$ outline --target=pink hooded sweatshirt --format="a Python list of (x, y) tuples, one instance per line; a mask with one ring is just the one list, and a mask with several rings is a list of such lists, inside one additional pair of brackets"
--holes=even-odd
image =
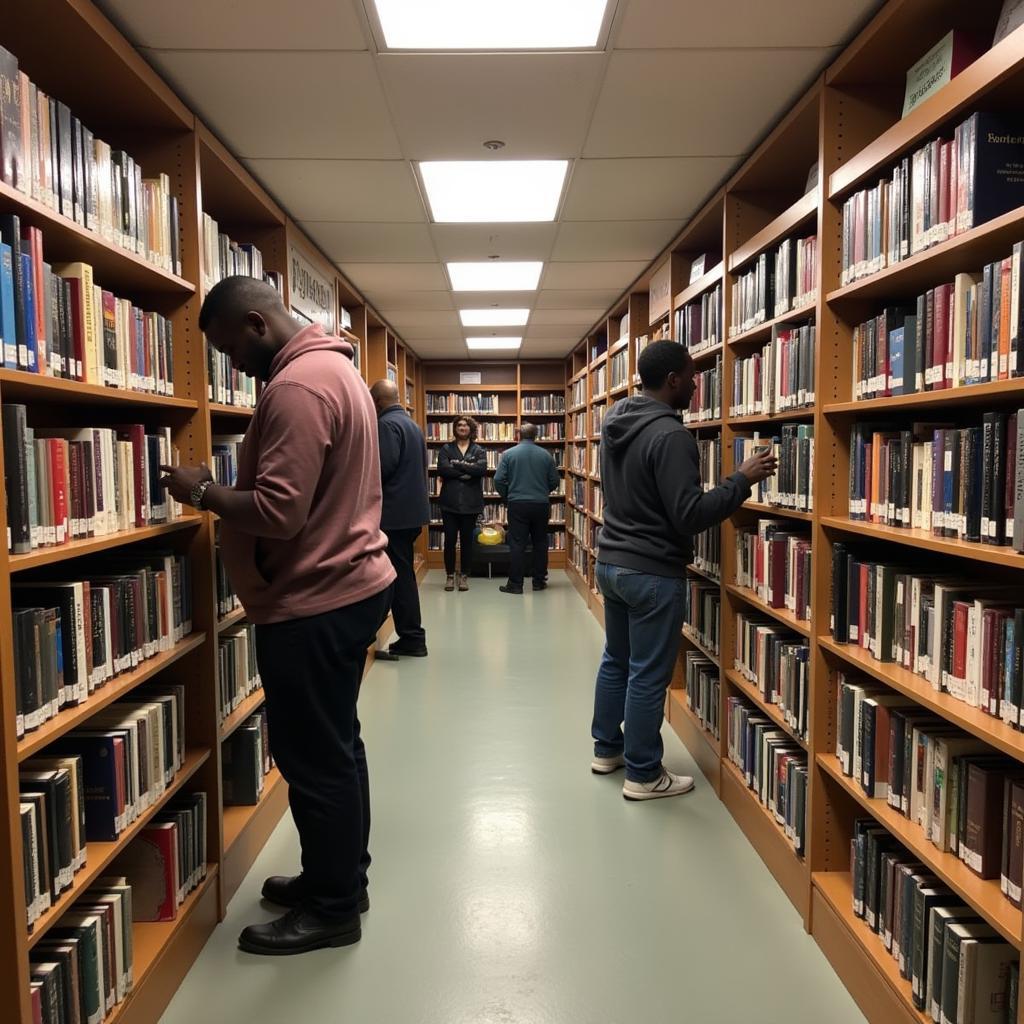
[(254, 513), (247, 521), (221, 522), (221, 549), (227, 572), (251, 622), (263, 624), (316, 615), (361, 601), (385, 589), (395, 578), (381, 528), (381, 488), (376, 411), (371, 396), (351, 360), (352, 348), (348, 342), (325, 334), (318, 325), (300, 329), (273, 358), (268, 383), (258, 401), (240, 451), (236, 489), (254, 491)]

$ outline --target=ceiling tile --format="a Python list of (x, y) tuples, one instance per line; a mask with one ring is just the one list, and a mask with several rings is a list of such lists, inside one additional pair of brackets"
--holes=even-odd
[(407, 329), (414, 330), (421, 333), (439, 328), (461, 329), (461, 323), (457, 313), (452, 310), (381, 310), (381, 315), (390, 322), (396, 330), (403, 331)]
[(536, 340), (559, 340), (564, 342), (567, 348), (582, 336), (595, 322), (596, 318), (571, 325), (556, 326), (558, 325), (536, 326), (530, 325), (525, 333), (524, 338)]
[(606, 311), (622, 292), (623, 288), (604, 288), (606, 289), (542, 290), (536, 294), (536, 309), (576, 309), (599, 308)]
[(426, 224), (402, 224), (305, 221), (300, 224), (309, 236), (319, 244), (328, 258), (335, 262), (386, 261), (408, 261), (412, 262), (433, 261), (437, 256)]
[(536, 309), (531, 313), (528, 323), (528, 332), (537, 327), (547, 325), (555, 325), (565, 327), (587, 327), (606, 314), (606, 307), (596, 307), (594, 308), (550, 309)]
[(415, 290), (440, 289), (446, 287), (446, 280), (440, 265), (436, 263), (367, 263), (345, 263), (340, 266), (346, 276), (356, 287), (365, 292), (406, 289)]
[(461, 292), (452, 295), (457, 309), (508, 308), (518, 309), (525, 308), (532, 309), (538, 294), (536, 290), (528, 291), (503, 291)]
[(552, 261), (604, 260), (652, 261), (678, 233), (685, 222), (681, 220), (670, 221), (626, 221), (566, 222), (559, 226), (557, 239), (551, 254)]
[(780, 117), (834, 53), (828, 49), (633, 51), (613, 52), (583, 153), (586, 157), (665, 156), (722, 156), (746, 154), (766, 132), (766, 128)]
[(389, 289), (391, 290), (370, 290), (364, 293), (369, 303), (379, 310), (438, 310), (455, 309), (452, 293), (446, 289), (433, 291), (401, 290)]
[(546, 260), (556, 235), (557, 225), (553, 223), (502, 224), (432, 224), (430, 229), (439, 258), (443, 260), (484, 260), (496, 254), (504, 259), (521, 260)]
[(580, 338), (564, 339), (544, 339), (526, 338), (519, 353), (521, 358), (545, 359), (565, 357), (572, 349)]
[[(174, 84), (184, 99), (242, 159), (258, 157), (388, 159), (402, 156), (373, 63), (370, 53), (319, 52), (144, 50), (143, 54)], [(305, 88), (285, 86), (301, 82), (316, 84)]]
[(485, 140), (498, 139), (507, 143), (500, 156), (510, 159), (574, 157), (579, 151), (605, 59), (602, 54), (383, 54), (377, 59), (405, 153), (411, 159), (481, 159), (487, 155), (482, 145)]
[(421, 359), (465, 359), (468, 355), (465, 345), (461, 340), (450, 340), (426, 339), (416, 341), (413, 345), (414, 350)]
[(174, 3), (143, 3), (138, 0), (99, 0), (98, 4), (137, 46), (179, 49), (236, 50), (366, 50), (367, 46), (362, 27), (354, 5), (331, 0), (308, 0), (295, 4), (283, 4), (276, 0), (247, 0), (242, 13), (239, 3), (211, 2), (207, 0), (178, 0)]
[(639, 276), (646, 268), (646, 262), (566, 262), (564, 263), (549, 263), (544, 270), (541, 284), (544, 289), (577, 289), (589, 287), (624, 288)]
[(629, 0), (614, 42), (615, 47), (622, 49), (727, 47), (826, 47), (844, 42), (869, 15), (881, 5), (880, 0), (846, 0), (836, 3), (818, 3), (805, 0), (732, 0), (727, 17), (723, 17), (721, 9), (702, 0)]
[(425, 223), (426, 215), (410, 166), (403, 161), (266, 159), (247, 160), (247, 166), (269, 191), (275, 194), (296, 220), (303, 221)]
[(687, 220), (736, 165), (738, 159), (730, 157), (705, 158), (584, 160), (577, 162), (563, 211), (563, 221)]

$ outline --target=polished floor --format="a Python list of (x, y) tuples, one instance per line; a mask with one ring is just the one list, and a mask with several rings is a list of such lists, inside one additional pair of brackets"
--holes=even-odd
[(375, 666), (367, 678), (361, 703), (374, 797), (372, 905), (358, 946), (285, 958), (258, 958), (236, 951), (239, 929), (274, 914), (258, 902), (263, 877), (295, 871), (298, 843), (289, 818), (282, 821), (163, 1018), (166, 1024), (279, 1024), (733, 1024), (754, 1019), (761, 1024), (851, 1024), (864, 1020), (775, 882), (666, 725), (666, 763), (698, 775), (696, 793), (642, 805), (621, 798), (622, 775), (594, 778), (588, 770), (591, 693), (602, 633), (562, 572), (547, 593), (514, 597), (498, 593), (498, 582), (473, 581), (469, 594), (444, 594), (437, 572), (422, 587), (430, 658)]

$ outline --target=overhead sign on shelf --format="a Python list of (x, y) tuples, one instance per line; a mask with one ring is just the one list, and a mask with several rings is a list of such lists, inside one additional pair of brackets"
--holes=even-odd
[(306, 319), (321, 325), (328, 333), (336, 330), (335, 314), (336, 306), (335, 282), (326, 276), (314, 265), (300, 248), (293, 243), (289, 247), (289, 295), (292, 309)]

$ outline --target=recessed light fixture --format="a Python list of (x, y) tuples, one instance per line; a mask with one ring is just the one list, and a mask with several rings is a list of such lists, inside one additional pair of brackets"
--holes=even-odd
[(466, 342), (467, 348), (474, 351), (485, 350), (515, 350), (521, 347), (522, 337), (507, 336), (503, 337), (492, 336), (494, 337), (467, 337)]
[(526, 325), (529, 315), (529, 309), (523, 308), (487, 308), (485, 309), (460, 309), (459, 313), (463, 326), (470, 327), (489, 327), (494, 326), (509, 327), (522, 326)]
[(608, 0), (486, 0), (430, 0), (374, 0), (386, 47), (398, 49), (459, 50), (463, 49), (496, 50), (585, 48), (597, 46)]
[(438, 223), (495, 222), (537, 222), (554, 220), (566, 175), (568, 160), (518, 161), (482, 160), (478, 161), (425, 161), (419, 165), (433, 220)]
[(450, 262), (446, 264), (453, 291), (531, 291), (537, 288), (543, 264), (539, 261), (510, 261), (488, 262)]

